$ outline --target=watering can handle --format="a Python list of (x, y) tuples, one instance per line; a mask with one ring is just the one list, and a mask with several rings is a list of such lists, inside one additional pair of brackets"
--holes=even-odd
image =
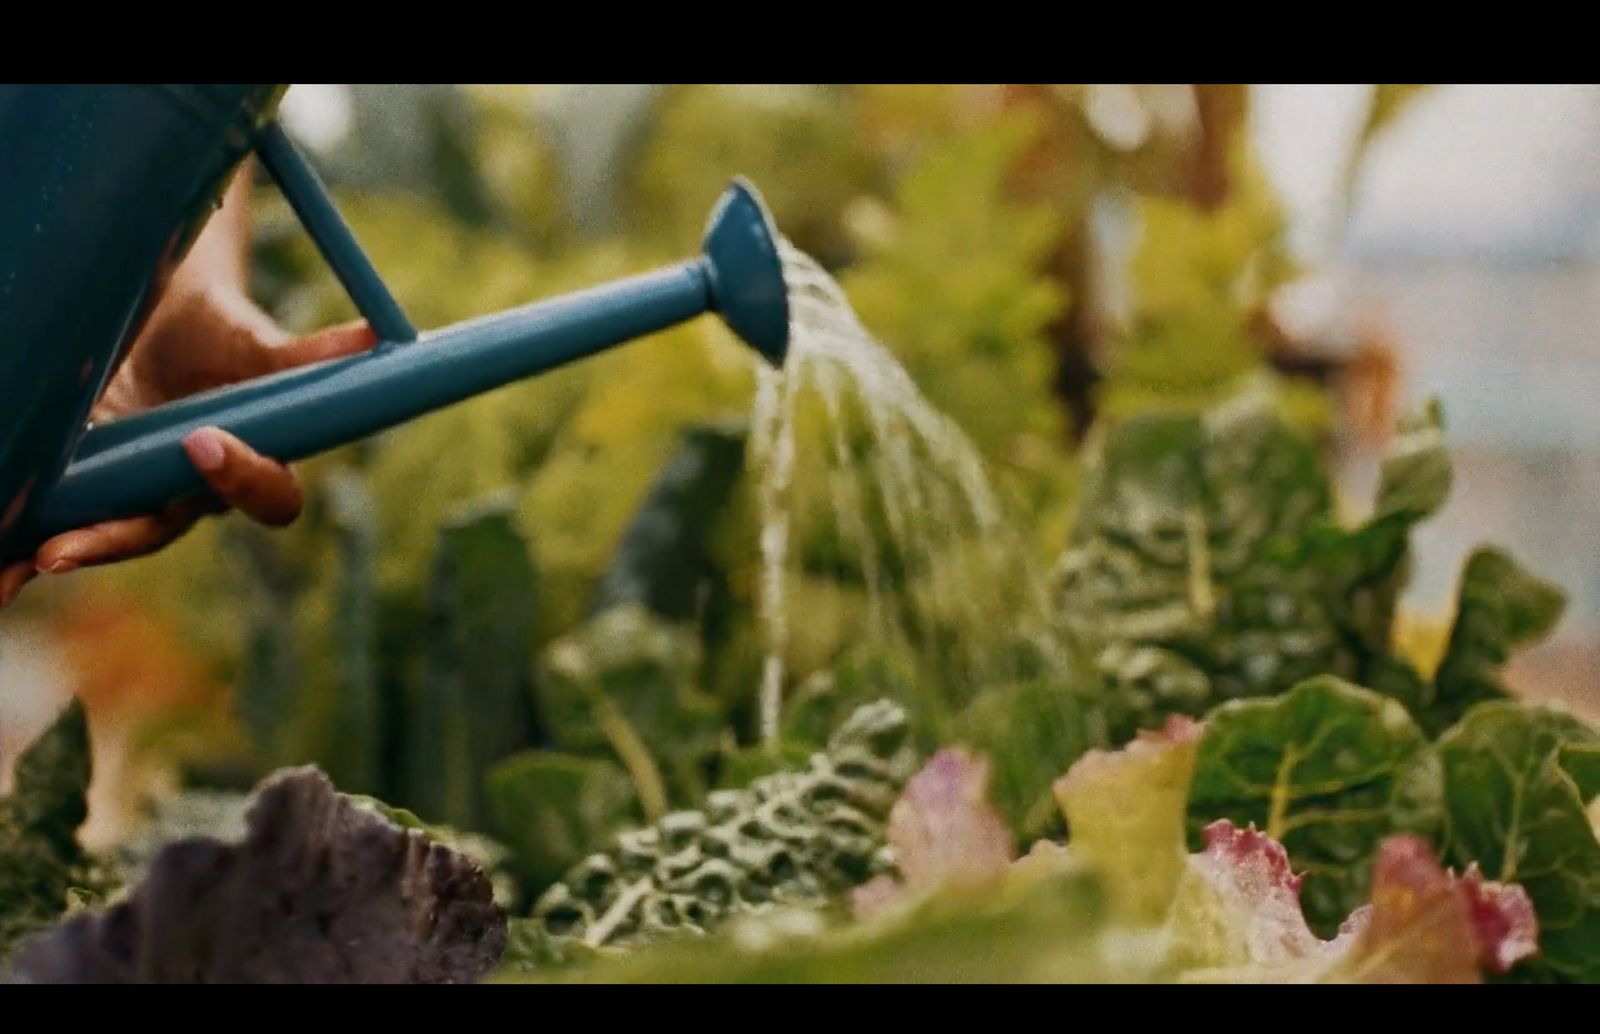
[(182, 450), (182, 437), (201, 426), (220, 425), (265, 455), (286, 463), (300, 460), (482, 393), (715, 311), (739, 337), (773, 365), (781, 365), (789, 345), (788, 300), (776, 229), (756, 190), (739, 179), (723, 194), (709, 220), (700, 256), (645, 274), (431, 332), (422, 340), (360, 247), (313, 171), (276, 123), (268, 123), (255, 143), (260, 157), (380, 341), (371, 352), (286, 371), (183, 399), (85, 431), (64, 473), (30, 506), (22, 527), (6, 539), (7, 551), (29, 550), (54, 534), (111, 519), (151, 512), (174, 500), (206, 491), (205, 484)]
[(311, 165), (303, 157), (278, 122), (272, 120), (261, 129), (256, 148), (259, 157), (356, 306), (383, 343), (409, 343), (416, 339), (418, 333), (383, 281), (330, 198)]
[[(173, 445), (171, 430), (189, 430), (254, 406), (258, 425), (270, 420), (265, 411), (286, 392), (307, 381), (325, 375), (330, 364), (319, 364), (206, 392), (85, 431), (61, 480), (41, 503), (28, 544), (33, 545), (52, 534), (113, 516), (128, 516), (140, 508), (204, 489), (197, 476), (174, 462)], [(261, 124), (254, 141), (255, 151), (324, 258), (379, 340), (377, 350), (416, 342), (419, 334), (384, 282), (331, 199), (318, 175), (275, 119)], [(121, 478), (100, 475), (85, 485), (80, 474), (98, 458), (118, 451), (141, 453), (120, 460)]]

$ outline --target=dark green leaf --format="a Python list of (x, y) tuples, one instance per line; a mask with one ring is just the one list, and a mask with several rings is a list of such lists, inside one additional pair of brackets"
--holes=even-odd
[(629, 772), (647, 814), (659, 815), (670, 803), (689, 804), (704, 795), (711, 762), (722, 747), (726, 730), (722, 706), (695, 685), (701, 654), (692, 626), (665, 623), (637, 605), (622, 605), (601, 613), (573, 633), (551, 644), (544, 655), (540, 688), (541, 712), (558, 746), (579, 753), (603, 752), (614, 756)]
[(337, 787), (349, 793), (371, 794), (383, 790), (382, 754), (384, 726), (379, 695), (377, 607), (375, 577), (376, 523), (372, 500), (364, 484), (350, 472), (341, 472), (327, 481), (337, 540), (338, 566), (332, 611), (328, 616), (331, 663), (326, 674), (333, 681), (333, 712), (326, 743), (321, 753), (322, 765)]
[(1600, 748), (1600, 735), (1572, 716), (1546, 708), (1498, 701), (1477, 705), (1438, 741), (1446, 780), (1448, 851), (1454, 865), (1479, 864), (1490, 879), (1521, 883), (1532, 899), (1539, 918), (1541, 954), (1517, 972), (1585, 982), (1600, 980), (1600, 847), (1584, 807), (1594, 779), (1593, 751)]
[(594, 608), (596, 613), (624, 603), (638, 604), (667, 620), (688, 621), (698, 617), (707, 580), (713, 575), (713, 565), (709, 543), (715, 520), (729, 500), (743, 468), (745, 438), (741, 430), (702, 426), (686, 433), (682, 446), (668, 463), (628, 527), (608, 570), (601, 579)]
[(620, 834), (612, 849), (586, 857), (540, 898), (534, 911), (552, 936), (574, 939), (592, 948), (627, 945), (683, 932), (704, 932), (739, 914), (783, 903), (810, 907), (826, 903), (886, 868), (882, 852), (888, 815), (914, 761), (908, 717), (901, 707), (882, 700), (859, 709), (835, 732), (826, 751), (813, 754), (805, 770), (775, 772), (739, 790), (720, 790), (708, 795), (701, 810), (671, 812), (649, 827)]
[(1456, 617), (1447, 649), (1436, 676), (1436, 692), (1423, 714), (1424, 724), (1436, 733), (1457, 721), (1472, 705), (1507, 695), (1498, 673), (1516, 648), (1541, 638), (1555, 626), (1565, 608), (1565, 594), (1556, 586), (1523, 570), (1503, 551), (1482, 547), (1471, 555), (1463, 574)]
[(450, 522), (441, 531), (430, 586), (424, 665), (409, 728), (408, 791), (403, 800), (428, 819), (467, 829), (477, 826), (482, 812), (480, 776), (491, 764), (533, 743), (533, 668), (531, 648), (536, 617), (536, 578), (528, 548), (517, 529), (509, 500), (493, 500)]
[(1050, 787), (1081, 754), (1103, 742), (1096, 733), (1090, 705), (1073, 688), (1035, 679), (989, 690), (968, 706), (956, 723), (955, 742), (969, 746), (991, 759), (990, 799), (1024, 844), (1054, 831), (1060, 820)]
[(1301, 896), (1309, 923), (1324, 936), (1331, 935), (1351, 911), (1368, 900), (1370, 877), (1381, 840), (1396, 832), (1434, 833), (1440, 823), (1443, 793), (1439, 760), (1419, 728), (1398, 702), (1329, 676), (1303, 682), (1280, 698), (1232, 702), (1210, 713), (1198, 758), (1189, 809), (1192, 843), (1198, 847), (1200, 829), (1222, 817), (1242, 826), (1250, 822), (1285, 846), (1295, 870), (1306, 874)]
[(74, 700), (49, 728), (16, 761), (13, 793), (0, 801), (0, 958), (10, 952), (21, 938), (52, 923), (66, 911), (76, 895), (94, 896), (106, 888), (106, 881), (77, 841), (77, 832), (87, 815), (87, 792), (91, 775), (91, 756), (87, 720), (81, 703)]
[(526, 751), (501, 761), (486, 774), (485, 789), (490, 826), (512, 852), (511, 863), (531, 891), (541, 891), (587, 853), (600, 847), (608, 837), (640, 817), (634, 792), (626, 773), (612, 761), (541, 751)]

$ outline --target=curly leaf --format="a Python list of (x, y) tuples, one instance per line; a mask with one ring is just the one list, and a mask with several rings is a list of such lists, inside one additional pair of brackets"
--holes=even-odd
[(812, 755), (805, 770), (773, 772), (738, 790), (720, 790), (708, 795), (701, 810), (669, 812), (650, 827), (619, 834), (609, 850), (586, 857), (540, 897), (533, 912), (553, 939), (577, 941), (591, 948), (633, 948), (639, 943), (687, 932), (705, 933), (742, 914), (782, 904), (809, 907), (824, 905), (887, 868), (883, 852), (887, 823), (899, 790), (914, 763), (909, 718), (900, 706), (881, 700), (858, 709), (832, 736), (826, 750)]
[(1440, 820), (1442, 788), (1439, 761), (1415, 723), (1397, 702), (1329, 676), (1306, 681), (1280, 698), (1233, 702), (1211, 712), (1200, 748), (1188, 808), (1193, 832), (1219, 818), (1260, 826), (1266, 835), (1284, 844), (1295, 867), (1305, 872), (1304, 907), (1314, 929), (1329, 933), (1349, 912), (1367, 899), (1370, 875), (1380, 841), (1400, 831), (1432, 832)]
[(1546, 708), (1491, 701), (1474, 708), (1438, 741), (1445, 776), (1449, 854), (1459, 864), (1477, 863), (1493, 879), (1525, 886), (1539, 917), (1541, 958), (1527, 968), (1534, 974), (1581, 981), (1600, 980), (1600, 847), (1585, 810), (1585, 788), (1563, 764), (1582, 757), (1579, 773), (1587, 784), (1593, 776), (1589, 753), (1600, 743), (1600, 735), (1574, 717)]
[(1379, 848), (1372, 878), (1372, 900), (1349, 915), (1332, 940), (1321, 940), (1307, 925), (1298, 900), (1302, 879), (1292, 873), (1284, 847), (1252, 828), (1241, 830), (1223, 819), (1205, 829), (1206, 849), (1191, 857), (1170, 925), (1184, 979), (1191, 982), (1305, 983), (1478, 983), (1483, 970), (1499, 973), (1534, 951), (1536, 924), (1525, 892), (1519, 886), (1486, 883), (1474, 869), (1460, 878), (1442, 868), (1426, 842), (1407, 834), (1387, 838)]

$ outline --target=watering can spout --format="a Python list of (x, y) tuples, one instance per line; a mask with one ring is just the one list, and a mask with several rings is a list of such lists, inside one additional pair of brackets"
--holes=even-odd
[[(700, 255), (668, 267), (588, 290), (419, 334), (389, 293), (312, 171), (275, 123), (269, 122), (219, 139), (250, 141), (351, 297), (383, 340), (373, 351), (220, 389), (86, 430), (72, 412), (62, 413), (59, 400), (69, 400), (76, 414), (86, 413), (98, 385), (97, 375), (127, 343), (129, 320), (108, 303), (103, 329), (90, 335), (75, 323), (79, 353), (63, 357), (47, 352), (64, 337), (46, 322), (62, 314), (60, 305), (10, 312), (0, 294), (0, 317), (15, 316), (8, 325), (40, 330), (0, 344), (0, 370), (5, 369), (5, 348), (35, 349), (47, 374), (37, 378), (39, 405), (0, 415), (0, 561), (22, 557), (54, 533), (148, 512), (206, 489), (181, 446), (186, 435), (204, 426), (220, 425), (268, 457), (290, 463), (349, 443), (486, 392), (714, 312), (768, 363), (781, 368), (789, 345), (789, 309), (780, 244), (772, 219), (753, 186), (737, 179), (720, 198), (707, 224)], [(187, 185), (163, 195), (174, 207), (131, 228), (115, 221), (146, 210), (119, 204), (77, 223), (85, 251), (104, 237), (139, 235), (149, 244), (172, 235), (180, 201), (196, 193)], [(76, 94), (0, 92), (0, 138), (8, 131), (5, 115), (32, 117), (34, 109), (69, 108)], [(94, 103), (132, 106), (141, 117), (171, 107), (173, 87), (149, 94), (95, 91)], [(0, 226), (7, 226), (7, 197), (21, 197), (63, 162), (45, 157), (23, 168), (9, 195), (0, 189)], [(172, 123), (183, 133), (194, 133), (196, 154), (218, 145), (209, 123), (193, 123), (192, 103)], [(257, 117), (256, 92), (236, 89), (251, 104), (217, 107), (217, 118)], [(0, 250), (0, 269), (28, 269), (29, 254)], [(201, 99), (231, 105), (238, 99), (218, 86)], [(8, 455), (7, 444), (32, 439), (41, 447)], [(209, 184), (227, 165), (215, 156), (203, 180)], [(137, 166), (149, 176), (173, 167), (152, 161)], [(131, 306), (143, 288), (134, 283), (126, 294)], [(129, 119), (106, 119), (104, 125), (127, 128)], [(162, 139), (168, 152), (186, 137)], [(34, 420), (34, 425), (9, 426), (7, 420)]]
[(712, 304), (732, 330), (774, 366), (781, 368), (787, 352), (789, 329), (788, 303), (777, 233), (755, 189), (741, 177), (726, 190), (713, 211), (702, 243), (703, 259), (709, 280)]

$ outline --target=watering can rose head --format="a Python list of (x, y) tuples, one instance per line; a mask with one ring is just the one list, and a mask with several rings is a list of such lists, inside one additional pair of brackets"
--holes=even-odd
[[(788, 346), (788, 301), (776, 230), (755, 189), (737, 180), (717, 203), (697, 257), (613, 284), (419, 335), (358, 245), (315, 175), (271, 116), (283, 88), (272, 84), (141, 85), (47, 84), (0, 87), (0, 274), (0, 382), (8, 396), (0, 407), (0, 606), (40, 569), (61, 570), (157, 549), (203, 514), (234, 506), (268, 523), (287, 523), (299, 512), (300, 490), (286, 464), (346, 444), (435, 410), (714, 311), (767, 362), (781, 366)], [(214, 205), (250, 153), (259, 155), (366, 320), (292, 342), (243, 296), (242, 222), (194, 234), (217, 206), (234, 219), (243, 208)], [(166, 273), (192, 242), (193, 249), (169, 280)], [(205, 283), (207, 269), (227, 290)]]

